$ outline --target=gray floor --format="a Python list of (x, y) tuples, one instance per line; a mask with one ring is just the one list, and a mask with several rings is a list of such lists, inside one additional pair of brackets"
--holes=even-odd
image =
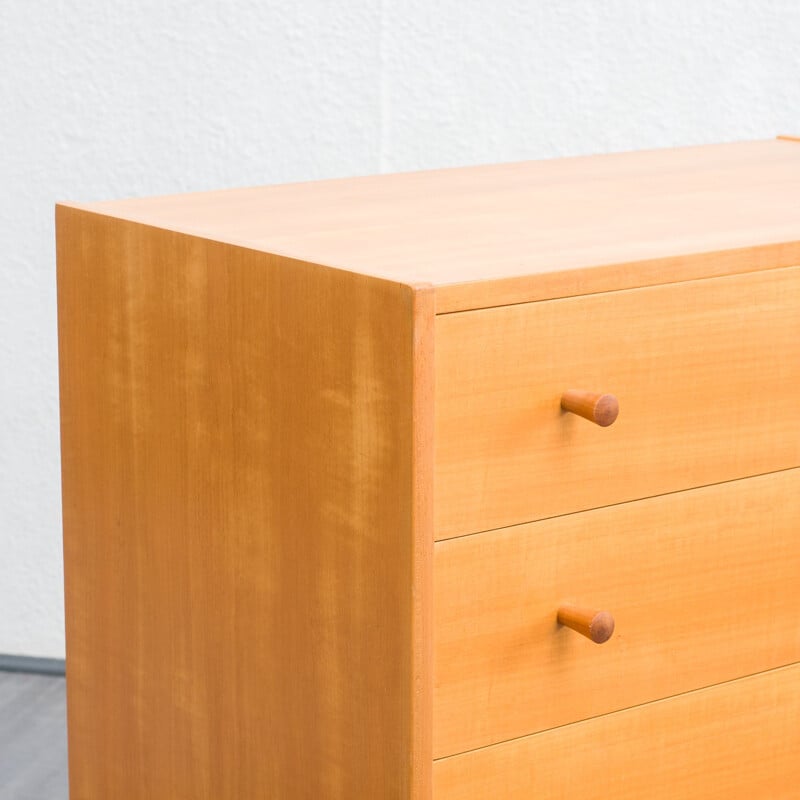
[(68, 797), (67, 778), (65, 696), (65, 678), (0, 671), (0, 800), (64, 800)]

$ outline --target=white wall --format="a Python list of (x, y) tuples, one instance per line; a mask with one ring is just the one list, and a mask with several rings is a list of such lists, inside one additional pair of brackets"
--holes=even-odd
[(355, 0), (339, 3), (316, 0), (81, 0), (0, 0), (0, 652), (56, 656), (63, 655), (53, 213), (56, 199), (88, 200), (464, 164), (753, 138), (800, 131), (800, 3), (795, 0), (550, 0)]

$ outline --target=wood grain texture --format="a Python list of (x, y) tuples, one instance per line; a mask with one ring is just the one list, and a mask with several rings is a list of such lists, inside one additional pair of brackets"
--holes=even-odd
[(70, 778), (72, 800), (197, 800), (201, 798), (430, 798), (430, 591), (432, 550), (431, 481), (432, 292), (61, 207), (57, 219)]
[(800, 263), (800, 224), (795, 206), (800, 180), (800, 151), (791, 142), (771, 140), (475, 167), (109, 202), (85, 206), (97, 211), (203, 237), (409, 283), (428, 282), (435, 285), (437, 310), (445, 312), (664, 283)]
[[(800, 268), (785, 269), (437, 317), (436, 414), (436, 536), (444, 538), (800, 465)], [(599, 387), (619, 398), (620, 419), (604, 430), (560, 409), (561, 393), (575, 387)]]
[[(796, 532), (800, 518), (800, 471), (796, 469), (437, 543), (435, 550), (434, 756), (454, 754), (686, 691), (799, 661), (800, 557)], [(557, 623), (557, 611), (562, 605), (593, 606), (611, 611), (617, 624), (613, 636), (600, 647)]]
[(557, 798), (564, 800), (675, 800), (751, 800), (756, 797), (783, 800), (796, 799), (800, 776), (800, 725), (800, 665), (796, 665), (755, 676), (435, 762), (434, 767), (434, 800), (463, 800)]

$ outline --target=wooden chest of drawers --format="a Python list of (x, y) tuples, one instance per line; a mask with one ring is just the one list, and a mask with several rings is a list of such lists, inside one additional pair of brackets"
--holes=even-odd
[(476, 800), (796, 797), (800, 783), (800, 202), (800, 142), (778, 140), (57, 207), (70, 782), (72, 800), (326, 799)]

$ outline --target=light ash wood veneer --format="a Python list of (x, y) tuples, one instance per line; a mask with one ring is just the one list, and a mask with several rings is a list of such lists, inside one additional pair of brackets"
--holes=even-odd
[(800, 178), (800, 151), (795, 142), (770, 140), (462, 168), (94, 203), (81, 206), (111, 216), (224, 242), (410, 284), (432, 283), (439, 313), (652, 285), (800, 264), (800, 232), (797, 227), (796, 188)]
[(424, 797), (430, 793), (430, 642), (431, 480), (430, 417), (432, 296), (429, 290), (342, 272), (63, 207), (58, 214), (59, 300), (70, 787), (74, 800)]
[(798, 783), (800, 551), (797, 534), (800, 454), (800, 144), (787, 139), (84, 204), (57, 206), (57, 240), (70, 781), (73, 800), (474, 800), (794, 797)]
[[(800, 661), (800, 595), (800, 470), (794, 470), (667, 495), (437, 543), (434, 555), (434, 753), (438, 758), (772, 668)], [(589, 604), (610, 611), (615, 620), (615, 634), (600, 647), (556, 622), (559, 606)]]
[[(436, 537), (440, 539), (800, 465), (800, 416), (796, 391), (800, 385), (800, 266), (784, 269), (439, 316), (436, 325)], [(619, 399), (620, 417), (606, 429), (561, 409), (562, 393), (577, 386), (611, 392)]]
[(795, 798), (800, 780), (800, 689), (800, 666), (795, 665), (541, 733), (435, 762), (434, 771), (434, 797), (438, 800), (530, 800), (534, 798), (566, 798), (577, 800), (751, 800), (755, 798)]

